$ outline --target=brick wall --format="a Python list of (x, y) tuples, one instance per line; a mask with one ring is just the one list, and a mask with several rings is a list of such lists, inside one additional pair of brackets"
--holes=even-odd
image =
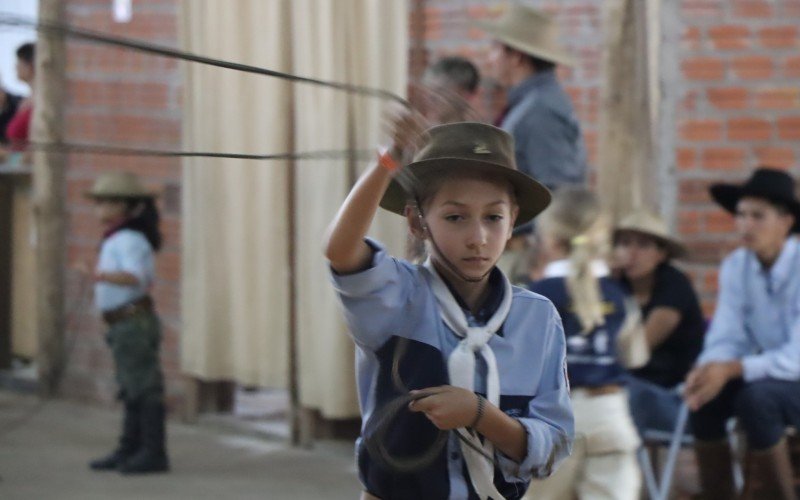
[[(68, 47), (67, 73), (66, 140), (102, 144), (122, 144), (134, 147), (180, 149), (181, 113), (181, 75), (176, 61), (104, 46), (70, 41)], [(101, 171), (116, 169), (133, 171), (140, 175), (148, 186), (162, 193), (159, 202), (166, 245), (157, 257), (157, 278), (154, 294), (164, 328), (162, 360), (168, 383), (168, 399), (173, 409), (179, 404), (183, 394), (179, 376), (180, 204), (179, 200), (180, 164), (179, 160), (70, 154), (67, 177), (68, 241), (68, 261), (69, 267), (80, 261), (94, 263), (101, 233), (92, 215), (92, 206), (82, 195)], [(115, 391), (110, 353), (103, 339), (104, 328), (93, 313), (87, 289), (77, 273), (68, 268), (66, 272), (70, 289), (67, 302), (67, 344), (70, 358), (62, 388), (67, 395), (87, 400), (111, 402)], [(177, 0), (136, 0), (133, 19), (129, 24), (113, 23), (110, 2), (106, 0), (70, 0), (66, 3), (68, 22), (89, 29), (177, 47)]]
[(680, 13), (682, 36), (679, 51), (681, 77), (679, 107), (676, 112), (677, 143), (675, 152), (678, 189), (678, 228), (696, 260), (689, 268), (701, 293), (706, 311), (711, 311), (716, 288), (718, 261), (737, 243), (733, 231), (733, 219), (710, 202), (706, 187), (713, 181), (733, 181), (746, 177), (754, 166), (762, 164), (788, 169), (797, 176), (800, 156), (800, 57), (800, 0), (680, 0)]
[[(800, 84), (800, 0), (675, 0), (677, 24), (665, 27), (679, 30), (678, 66), (669, 81), (677, 81), (675, 120), (674, 176), (677, 198), (676, 228), (692, 252), (693, 260), (684, 266), (693, 277), (707, 313), (712, 313), (719, 260), (736, 244), (732, 218), (711, 204), (706, 190), (713, 180), (743, 178), (757, 164), (769, 164), (800, 173)], [(444, 55), (460, 54), (473, 59), (484, 73), (482, 106), (487, 117), (495, 116), (502, 98), (486, 74), (486, 58), (489, 41), (481, 31), (469, 26), (470, 21), (492, 15), (507, 2), (503, 0), (417, 0), (412, 3), (412, 77), (420, 76), (426, 64)], [(602, 83), (601, 48), (603, 43), (602, 0), (522, 0), (525, 4), (553, 12), (561, 28), (563, 45), (578, 58), (575, 68), (559, 71), (582, 123), (592, 166), (596, 163), (600, 89)], [(673, 71), (665, 65), (662, 71)]]

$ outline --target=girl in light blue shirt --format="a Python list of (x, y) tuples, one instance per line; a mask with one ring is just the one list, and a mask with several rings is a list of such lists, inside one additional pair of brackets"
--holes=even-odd
[[(357, 182), (332, 224), (325, 251), (357, 350), (357, 384), (364, 425), (357, 447), (359, 475), (364, 489), (363, 498), (398, 499), (520, 499), (532, 477), (548, 477), (571, 450), (573, 422), (565, 373), (565, 340), (560, 318), (551, 302), (543, 297), (511, 285), (495, 265), (514, 226), (529, 221), (549, 204), (550, 194), (543, 186), (515, 169), (512, 138), (500, 129), (480, 123), (457, 123), (430, 128), (414, 161), (401, 169), (397, 159), (414, 138), (415, 118), (405, 115), (395, 119), (395, 146)], [(379, 206), (406, 217), (413, 235), (425, 239), (431, 257), (420, 266), (389, 256), (380, 243), (364, 238)]]
[(123, 428), (118, 447), (111, 453), (90, 463), (92, 470), (117, 470), (126, 474), (165, 472), (169, 468), (165, 447), (165, 416), (163, 378), (159, 358), (161, 335), (159, 320), (155, 313), (149, 293), (155, 278), (154, 253), (160, 249), (159, 215), (151, 192), (147, 191), (132, 173), (115, 172), (101, 175), (87, 194), (94, 202), (96, 216), (103, 228), (104, 234), (95, 273), (95, 304), (108, 326), (107, 341), (112, 352), (120, 398), (124, 403)]

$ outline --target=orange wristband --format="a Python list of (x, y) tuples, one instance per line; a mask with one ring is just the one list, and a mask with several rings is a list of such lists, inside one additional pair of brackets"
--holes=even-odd
[(381, 148), (378, 152), (378, 163), (389, 171), (394, 172), (399, 169), (399, 165), (397, 162), (392, 156), (389, 151), (389, 149)]

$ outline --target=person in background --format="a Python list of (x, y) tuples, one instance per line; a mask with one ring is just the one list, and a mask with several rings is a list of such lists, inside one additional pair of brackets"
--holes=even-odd
[(6, 129), (8, 124), (14, 116), (22, 99), (20, 96), (11, 93), (0, 87), (0, 146), (5, 147), (8, 145), (8, 139), (6, 135)]
[(640, 329), (638, 310), (626, 305), (626, 295), (617, 282), (610, 277), (609, 268), (605, 261), (609, 250), (609, 222), (595, 194), (583, 188), (569, 187), (555, 193), (553, 202), (540, 219), (539, 228), (547, 257), (551, 261), (544, 267), (544, 278), (531, 284), (530, 290), (551, 299), (562, 319), (567, 342), (567, 369), (575, 418), (576, 439), (573, 454), (551, 478), (533, 482), (526, 498), (544, 500), (597, 499), (638, 499), (641, 480), (635, 453), (639, 445), (639, 438), (631, 418), (625, 388), (627, 356), (622, 352), (634, 329)]
[(153, 194), (144, 188), (135, 175), (124, 172), (110, 172), (98, 177), (93, 187), (86, 195), (94, 201), (96, 215), (104, 233), (98, 260), (94, 273), (96, 306), (108, 326), (106, 338), (113, 357), (120, 398), (124, 404), (123, 428), (117, 448), (107, 456), (91, 461), (90, 468), (94, 470), (116, 470), (126, 474), (166, 472), (169, 468), (165, 444), (165, 423), (164, 386), (159, 354), (161, 338), (161, 328), (150, 293), (155, 277), (155, 254), (161, 247), (162, 239), (159, 227), (159, 215)]
[(742, 499), (797, 500), (786, 436), (786, 426), (800, 427), (800, 271), (800, 244), (794, 234), (800, 232), (800, 200), (795, 196), (795, 180), (784, 171), (766, 167), (755, 170), (744, 184), (715, 183), (710, 189), (711, 197), (735, 218), (742, 245), (725, 258), (720, 269), (717, 306), (698, 361), (686, 379), (684, 397), (689, 407), (704, 499), (734, 499), (731, 451), (727, 440), (726, 421), (735, 416), (747, 439), (744, 493)]
[(623, 218), (614, 230), (614, 265), (618, 279), (627, 293), (633, 297), (642, 311), (647, 343), (651, 353), (648, 364), (633, 371), (627, 383), (633, 417), (641, 434), (647, 429), (673, 431), (682, 400), (675, 388), (681, 384), (692, 367), (702, 347), (705, 322), (697, 295), (689, 278), (672, 264), (673, 259), (685, 256), (686, 250), (680, 242), (670, 235), (666, 224), (660, 216), (642, 208)]
[(6, 126), (5, 131), (5, 135), (11, 151), (24, 151), (28, 144), (30, 132), (30, 124), (32, 116), (35, 73), (35, 45), (32, 43), (25, 43), (18, 48), (16, 52), (17, 60), (16, 68), (17, 72), (17, 78), (28, 85), (31, 90), (30, 96), (23, 99), (19, 104), (15, 113)]
[(466, 121), (477, 121), (478, 114), (474, 107), (477, 98), (480, 75), (476, 66), (466, 58), (458, 56), (448, 56), (440, 59), (426, 69), (423, 75), (422, 84), (426, 91), (423, 109), (425, 118), (433, 125)]
[[(576, 116), (570, 99), (560, 83), (556, 71), (558, 65), (571, 66), (572, 58), (558, 46), (558, 27), (550, 15), (532, 8), (514, 3), (497, 19), (477, 22), (477, 27), (484, 30), (492, 39), (489, 55), (490, 72), (495, 80), (508, 91), (506, 105), (494, 123), (511, 134), (515, 141), (515, 154), (520, 170), (537, 179), (554, 192), (565, 185), (585, 185), (588, 171), (587, 156), (580, 124)], [(532, 223), (516, 229), (500, 265), (514, 283), (526, 283), (540, 270), (542, 262)]]

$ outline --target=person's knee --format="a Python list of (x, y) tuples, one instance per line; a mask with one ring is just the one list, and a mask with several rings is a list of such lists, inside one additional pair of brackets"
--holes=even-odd
[(769, 381), (760, 381), (746, 384), (742, 388), (736, 398), (735, 403), (735, 411), (738, 418), (745, 420), (755, 419), (756, 420), (770, 420), (779, 415), (779, 409), (777, 396), (774, 389)]
[(736, 414), (748, 438), (750, 445), (754, 448), (759, 449), (771, 447), (780, 439), (784, 430), (780, 405), (780, 395), (776, 392), (778, 388), (768, 380), (746, 384), (737, 396), (735, 403)]

